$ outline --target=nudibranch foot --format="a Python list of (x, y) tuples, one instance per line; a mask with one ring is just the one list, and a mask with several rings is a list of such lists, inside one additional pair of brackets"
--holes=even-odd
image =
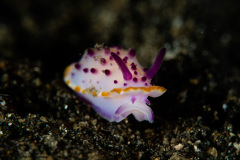
[(154, 117), (153, 113), (151, 109), (151, 108), (146, 105), (139, 104), (135, 105), (127, 104), (119, 107), (117, 111), (115, 113), (114, 118), (117, 118), (117, 122), (119, 122), (127, 117), (128, 115), (133, 114), (136, 120), (141, 121), (147, 120), (148, 121), (151, 123), (153, 123)]
[(111, 122), (119, 122), (126, 118), (128, 115), (133, 114), (136, 120), (141, 121), (146, 120), (152, 123), (154, 118), (153, 112), (149, 106), (148, 96), (153, 97), (159, 97), (167, 90), (163, 87), (159, 86), (154, 86), (151, 81), (153, 77), (158, 71), (165, 55), (166, 49), (164, 48), (160, 51), (152, 67), (147, 71), (140, 65), (136, 58), (136, 53), (134, 49), (125, 50), (118, 46), (116, 47), (106, 47), (98, 46), (100, 47), (87, 49), (83, 55), (81, 60), (72, 64), (65, 69), (64, 74), (64, 82), (80, 96), (83, 99), (91, 105), (100, 116)]

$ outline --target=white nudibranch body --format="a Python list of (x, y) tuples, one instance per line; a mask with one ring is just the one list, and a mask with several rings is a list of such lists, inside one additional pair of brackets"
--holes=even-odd
[(64, 79), (65, 83), (79, 95), (83, 99), (87, 100), (98, 114), (110, 122), (119, 122), (124, 119), (130, 114), (133, 114), (138, 121), (148, 120), (151, 124), (154, 119), (153, 113), (150, 107), (149, 108), (150, 103), (147, 98), (148, 96), (155, 97), (161, 96), (166, 90), (166, 89), (160, 86), (152, 86), (151, 80), (160, 68), (166, 49), (164, 48), (160, 51), (152, 67), (147, 71), (137, 62), (135, 50), (132, 49), (124, 50), (120, 47), (106, 47), (102, 48), (90, 48), (86, 50), (80, 61), (72, 64), (67, 67), (64, 72)]

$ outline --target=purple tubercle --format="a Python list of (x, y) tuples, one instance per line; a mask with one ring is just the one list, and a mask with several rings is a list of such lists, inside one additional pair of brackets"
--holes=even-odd
[(137, 54), (136, 53), (134, 49), (130, 49), (129, 51), (129, 55), (132, 57), (133, 57)]
[(148, 86), (147, 82), (146, 84), (145, 82), (145, 86)]
[(113, 57), (111, 56), (108, 58), (111, 60), (113, 60)]
[(111, 74), (111, 71), (107, 69), (105, 70), (104, 71), (105, 75), (108, 76)]
[(111, 55), (118, 65), (121, 71), (122, 71), (123, 77), (125, 80), (131, 80), (132, 78), (132, 74), (131, 73), (121, 58), (116, 54), (112, 52), (111, 51)]
[(136, 84), (138, 81), (139, 80), (135, 77), (134, 76), (133, 80)]
[(97, 73), (97, 70), (95, 68), (91, 68), (90, 72), (91, 70), (91, 73)]
[(88, 68), (84, 68), (83, 71), (86, 73), (88, 73)]
[(104, 50), (105, 54), (109, 54), (110, 52), (110, 48), (109, 47), (105, 47)]
[(115, 53), (118, 55), (120, 55), (120, 52), (118, 51)]
[(131, 67), (132, 70), (136, 70), (137, 69), (135, 64), (134, 63)]
[(132, 97), (131, 99), (133, 105), (136, 99), (136, 97)]
[(94, 51), (91, 49), (87, 49), (87, 52), (89, 56), (93, 56), (94, 55)]
[(120, 50), (123, 48), (120, 46), (116, 46), (117, 49)]
[(116, 80), (114, 80), (114, 84), (117, 84), (119, 82)]
[(78, 63), (76, 63), (75, 66), (76, 69), (79, 70), (81, 69), (81, 65)]
[(140, 79), (144, 82), (145, 82), (147, 78), (145, 76)]
[(104, 65), (106, 64), (106, 62), (105, 58), (101, 58), (100, 61), (101, 64)]
[(158, 54), (151, 68), (146, 72), (146, 76), (151, 79), (154, 77), (154, 76), (158, 71), (159, 70), (163, 60), (166, 50), (166, 48), (162, 48), (160, 52)]
[(138, 74), (137, 71), (134, 71), (134, 74), (137, 75)]
[(127, 86), (127, 83), (122, 84), (125, 86)]

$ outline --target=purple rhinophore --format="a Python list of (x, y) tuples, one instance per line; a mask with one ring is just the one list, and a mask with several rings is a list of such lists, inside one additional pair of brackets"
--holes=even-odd
[(88, 68), (84, 68), (83, 71), (86, 73), (88, 73)]
[(87, 52), (89, 56), (93, 56), (94, 55), (94, 51), (91, 49), (87, 49)]
[(110, 52), (110, 48), (109, 47), (105, 47), (104, 50), (105, 54), (109, 54)]
[(136, 99), (136, 97), (132, 97), (131, 99), (133, 105)]
[(140, 79), (144, 82), (145, 82), (147, 78), (145, 76)]
[(131, 73), (121, 58), (116, 54), (112, 52), (111, 51), (111, 55), (118, 65), (121, 71), (122, 71), (123, 77), (125, 80), (131, 80), (132, 78), (132, 74)]
[(119, 82), (116, 80), (114, 80), (114, 83), (117, 84)]
[(166, 50), (166, 48), (162, 48), (158, 55), (157, 56), (151, 68), (146, 72), (146, 76), (151, 79), (154, 77), (154, 76), (158, 71), (159, 70), (163, 60)]
[(137, 54), (136, 53), (134, 49), (130, 49), (129, 51), (129, 55), (132, 57), (133, 57)]
[(111, 74), (111, 71), (107, 69), (105, 70), (104, 71), (105, 75), (108, 76)]
[(139, 80), (135, 77), (134, 76), (133, 80), (136, 84), (138, 81)]
[(127, 83), (124, 83), (124, 86), (127, 86)]
[(134, 71), (134, 74), (137, 75), (138, 74), (137, 71)]
[(101, 64), (104, 65), (106, 64), (106, 62), (105, 58), (101, 58), (100, 61)]
[(79, 70), (81, 69), (81, 65), (78, 63), (76, 63), (75, 66), (76, 69)]
[(90, 72), (91, 70), (91, 73), (96, 73), (98, 71), (94, 68), (91, 68)]

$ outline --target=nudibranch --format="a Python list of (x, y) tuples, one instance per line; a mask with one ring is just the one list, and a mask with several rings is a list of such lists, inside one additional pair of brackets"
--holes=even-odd
[(126, 118), (128, 115), (133, 114), (138, 121), (148, 120), (151, 124), (154, 120), (153, 110), (149, 107), (150, 103), (147, 96), (154, 97), (159, 97), (167, 90), (163, 87), (159, 86), (155, 86), (150, 82), (159, 69), (163, 60), (166, 50), (165, 48), (162, 48), (155, 60), (151, 68), (147, 70), (142, 67), (137, 60), (136, 53), (134, 49), (125, 50), (120, 47), (98, 47), (86, 49), (80, 61), (72, 64), (67, 67), (64, 72), (64, 80), (66, 84), (78, 94), (78, 96), (87, 101), (100, 116), (111, 122), (119, 122)]

